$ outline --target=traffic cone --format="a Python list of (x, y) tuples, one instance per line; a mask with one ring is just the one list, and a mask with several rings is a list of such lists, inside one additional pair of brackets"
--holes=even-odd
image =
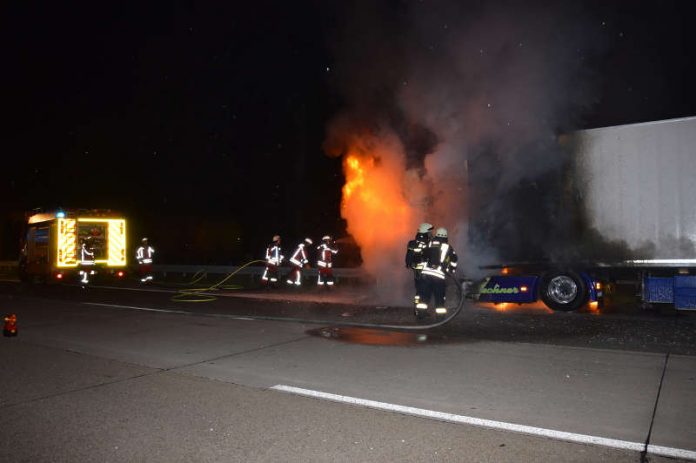
[(3, 334), (6, 337), (10, 337), (17, 336), (16, 316), (15, 314), (11, 314), (4, 317), (4, 321)]

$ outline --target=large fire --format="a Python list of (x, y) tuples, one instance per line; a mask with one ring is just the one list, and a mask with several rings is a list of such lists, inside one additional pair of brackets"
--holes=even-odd
[(364, 268), (380, 282), (387, 283), (404, 279), (403, 259), (407, 242), (414, 233), (418, 219), (407, 198), (408, 192), (407, 177), (402, 154), (399, 147), (380, 140), (356, 140), (344, 155), (343, 166), (346, 182), (343, 188), (341, 211), (342, 217), (347, 220), (348, 231), (354, 238), (360, 247)]

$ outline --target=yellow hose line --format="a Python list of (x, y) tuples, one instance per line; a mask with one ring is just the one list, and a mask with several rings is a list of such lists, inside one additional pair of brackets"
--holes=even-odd
[[(243, 289), (242, 285), (224, 285), (224, 283), (244, 268), (256, 263), (265, 263), (265, 260), (253, 260), (241, 266), (234, 271), (230, 273), (220, 281), (208, 287), (200, 288), (187, 288), (179, 290), (177, 294), (170, 299), (175, 302), (208, 302), (216, 300), (217, 297), (207, 293), (221, 289)], [(196, 273), (189, 284), (194, 284), (204, 278), (208, 274), (202, 270)]]
[(187, 283), (187, 285), (191, 285), (196, 283), (201, 280), (207, 277), (207, 272), (204, 270), (198, 270), (192, 277), (191, 281)]

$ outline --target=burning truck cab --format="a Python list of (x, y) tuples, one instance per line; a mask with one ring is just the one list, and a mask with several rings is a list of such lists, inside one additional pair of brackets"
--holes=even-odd
[[(18, 266), (20, 279), (24, 281), (64, 281), (75, 277), (85, 265), (89, 264), (90, 272), (97, 275), (121, 278), (125, 276), (127, 263), (126, 236), (126, 220), (121, 216), (109, 210), (58, 210), (50, 212), (39, 212), (27, 215), (26, 232), (24, 236)], [(86, 255), (89, 256), (89, 263), (84, 261)]]

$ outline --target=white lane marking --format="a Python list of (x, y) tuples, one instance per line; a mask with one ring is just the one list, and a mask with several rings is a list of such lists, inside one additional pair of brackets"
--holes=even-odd
[[(116, 287), (100, 285), (90, 285), (90, 287), (101, 289), (123, 290), (130, 291), (145, 292), (164, 293), (176, 294), (179, 291), (173, 290), (156, 289), (148, 288), (136, 288), (120, 287)], [(70, 285), (73, 286), (80, 286), (78, 285)]]
[[(641, 443), (561, 431), (537, 427), (478, 418), (382, 402), (328, 393), (284, 385), (274, 385), (270, 389), (299, 395), (383, 410), (459, 424), (468, 424), (474, 426), (538, 436), (559, 440), (642, 452), (645, 448), (645, 444)], [(688, 450), (648, 445), (648, 452), (652, 448), (655, 454), (674, 456), (696, 460), (696, 453)]]
[(209, 317), (237, 320), (256, 321), (273, 321), (323, 325), (327, 323), (326, 321), (309, 320), (296, 318), (282, 317), (258, 316), (238, 316), (219, 313), (196, 312), (173, 309), (163, 309), (135, 306), (113, 304), (99, 303), (83, 302), (84, 305), (89, 305), (112, 308), (118, 308), (145, 311), (170, 313), (184, 315), (204, 316)]
[(154, 312), (172, 313), (181, 314), (194, 314), (193, 312), (171, 309), (161, 309), (144, 307), (123, 305), (112, 304), (100, 303), (95, 303), (85, 302), (82, 304), (89, 305), (106, 307), (115, 308), (122, 308), (136, 310)]
[(172, 309), (162, 309), (145, 307), (100, 303), (96, 303), (84, 302), (83, 304), (103, 307), (127, 309), (151, 312), (170, 313), (184, 315), (203, 315), (238, 320), (254, 321), (257, 319), (239, 316), (241, 317), (223, 314), (214, 314), (200, 313), (188, 311)]
[[(334, 296), (305, 294), (299, 295), (285, 293), (279, 294), (272, 294), (248, 292), (243, 293), (237, 292), (206, 291), (202, 290), (199, 292), (189, 287), (182, 287), (178, 290), (145, 288), (116, 287), (104, 285), (89, 285), (89, 287), (100, 289), (158, 293), (179, 294), (186, 295), (186, 291), (196, 296), (210, 296), (218, 298), (242, 298), (269, 301), (284, 301), (313, 302), (334, 303), (356, 305), (367, 303), (367, 297), (348, 294), (343, 296), (339, 295)], [(73, 286), (78, 287), (83, 285), (71, 284), (64, 284), (67, 286)]]
[[(284, 294), (266, 294), (250, 292), (243, 293), (237, 292), (215, 292), (202, 290), (199, 292), (195, 292), (195, 295), (221, 297), (254, 299), (280, 301), (286, 301), (319, 302), (349, 304), (359, 304), (365, 302), (366, 297), (362, 297), (350, 295), (348, 299), (339, 295), (334, 296), (306, 294), (302, 295)], [(104, 285), (89, 285), (93, 288), (113, 290), (120, 290), (141, 292), (164, 293), (175, 294), (189, 291), (193, 293), (194, 288), (186, 287), (182, 287), (178, 290), (165, 289), (145, 288), (116, 287)], [(69, 284), (68, 286), (82, 286)]]
[(648, 447), (648, 453), (669, 457), (686, 459), (691, 460), (696, 460), (696, 451), (692, 451), (683, 449), (660, 446), (649, 444)]
[(241, 316), (236, 316), (224, 314), (218, 314), (202, 313), (172, 309), (162, 309), (146, 307), (124, 305), (101, 303), (97, 303), (83, 302), (84, 305), (90, 305), (103, 307), (127, 309), (152, 312), (170, 313), (184, 315), (200, 315), (237, 320), (252, 321), (257, 321), (261, 319), (256, 318)]

